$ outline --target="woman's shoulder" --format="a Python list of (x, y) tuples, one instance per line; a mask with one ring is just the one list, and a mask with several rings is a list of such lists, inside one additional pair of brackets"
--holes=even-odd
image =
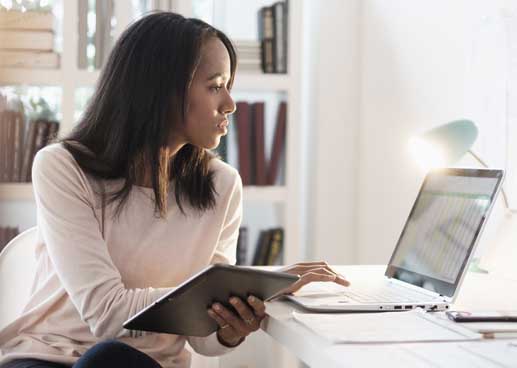
[(215, 180), (219, 185), (232, 187), (236, 185), (242, 185), (240, 176), (238, 172), (235, 168), (215, 156), (210, 162), (210, 169), (214, 172), (215, 176)]
[(91, 181), (88, 175), (83, 170), (75, 159), (71, 152), (65, 147), (63, 143), (53, 143), (39, 150), (34, 159), (32, 169), (32, 173), (33, 183), (38, 187), (44, 187), (50, 185), (58, 186), (62, 188), (72, 188), (76, 191), (78, 190), (88, 192), (92, 192), (91, 187)]
[(44, 164), (44, 167), (59, 167), (62, 169), (66, 169), (67, 167), (71, 169), (77, 167), (77, 164), (71, 153), (66, 149), (63, 143), (55, 143), (48, 145), (38, 151), (34, 159), (34, 164), (37, 168)]

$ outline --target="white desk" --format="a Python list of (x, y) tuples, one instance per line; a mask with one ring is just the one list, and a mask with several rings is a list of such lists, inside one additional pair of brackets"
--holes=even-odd
[[(422, 360), (413, 360), (407, 350), (418, 349), (429, 356), (429, 367), (443, 366), (443, 351), (447, 344), (459, 344), (449, 342), (435, 343), (403, 344), (402, 351), (400, 344), (353, 345), (341, 344), (333, 344), (292, 319), (291, 315), (293, 311), (304, 312), (291, 303), (284, 301), (276, 301), (267, 304), (268, 317), (263, 321), (263, 330), (305, 363), (312, 367), (322, 367), (329, 368), (336, 367), (373, 366), (382, 364), (383, 367), (390, 367), (413, 366), (417, 363), (422, 367)], [(517, 309), (517, 281), (506, 278), (494, 277), (486, 274), (468, 273), (461, 288), (461, 292), (454, 306), (455, 309), (481, 310), (500, 309)], [(349, 279), (352, 283), (358, 279), (358, 270), (367, 268), (371, 275), (384, 273), (385, 266), (340, 266), (335, 268)], [(490, 344), (490, 341), (483, 340), (474, 344)], [(473, 366), (466, 361), (465, 366)], [(517, 367), (517, 360), (513, 366)]]

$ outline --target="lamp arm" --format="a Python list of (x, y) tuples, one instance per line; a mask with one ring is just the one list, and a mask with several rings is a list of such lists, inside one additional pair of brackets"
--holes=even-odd
[[(512, 212), (514, 211), (509, 207), (509, 205), (506, 193), (503, 186), (501, 186), (501, 193), (503, 197), (504, 204), (507, 210), (508, 210)], [(472, 155), (483, 167), (488, 168), (488, 165), (475, 153), (471, 150), (466, 151)]]

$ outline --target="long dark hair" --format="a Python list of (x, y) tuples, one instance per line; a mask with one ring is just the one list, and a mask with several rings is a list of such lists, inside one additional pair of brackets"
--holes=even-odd
[(119, 200), (115, 214), (119, 214), (144, 165), (149, 165), (155, 201), (155, 212), (164, 218), (167, 210), (167, 198), (171, 182), (180, 211), (185, 214), (183, 205), (185, 201), (194, 209), (205, 211), (214, 207), (216, 194), (213, 181), (213, 173), (209, 168), (209, 162), (215, 155), (204, 148), (186, 144), (171, 158), (168, 146), (170, 137), (175, 123), (185, 123), (188, 91), (201, 55), (202, 44), (209, 38), (216, 37), (222, 41), (229, 53), (231, 65), (230, 89), (233, 83), (237, 63), (235, 50), (225, 34), (201, 20), (187, 18), (171, 12), (157, 12), (145, 16), (128, 27), (116, 43), (102, 72), (94, 94), (77, 126), (62, 142), (84, 171), (100, 179), (124, 179), (124, 184), (117, 192), (109, 193), (108, 203)]

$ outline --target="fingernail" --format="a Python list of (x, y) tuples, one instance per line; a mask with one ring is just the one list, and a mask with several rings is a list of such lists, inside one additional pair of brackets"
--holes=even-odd
[(257, 299), (253, 296), (249, 296), (248, 300), (251, 302), (255, 302), (256, 300)]
[(230, 302), (232, 305), (238, 304), (236, 303), (238, 302), (237, 299), (233, 298), (232, 298), (231, 297)]
[(216, 310), (220, 311), (221, 310), (221, 306), (217, 304), (215, 304), (213, 308)]

